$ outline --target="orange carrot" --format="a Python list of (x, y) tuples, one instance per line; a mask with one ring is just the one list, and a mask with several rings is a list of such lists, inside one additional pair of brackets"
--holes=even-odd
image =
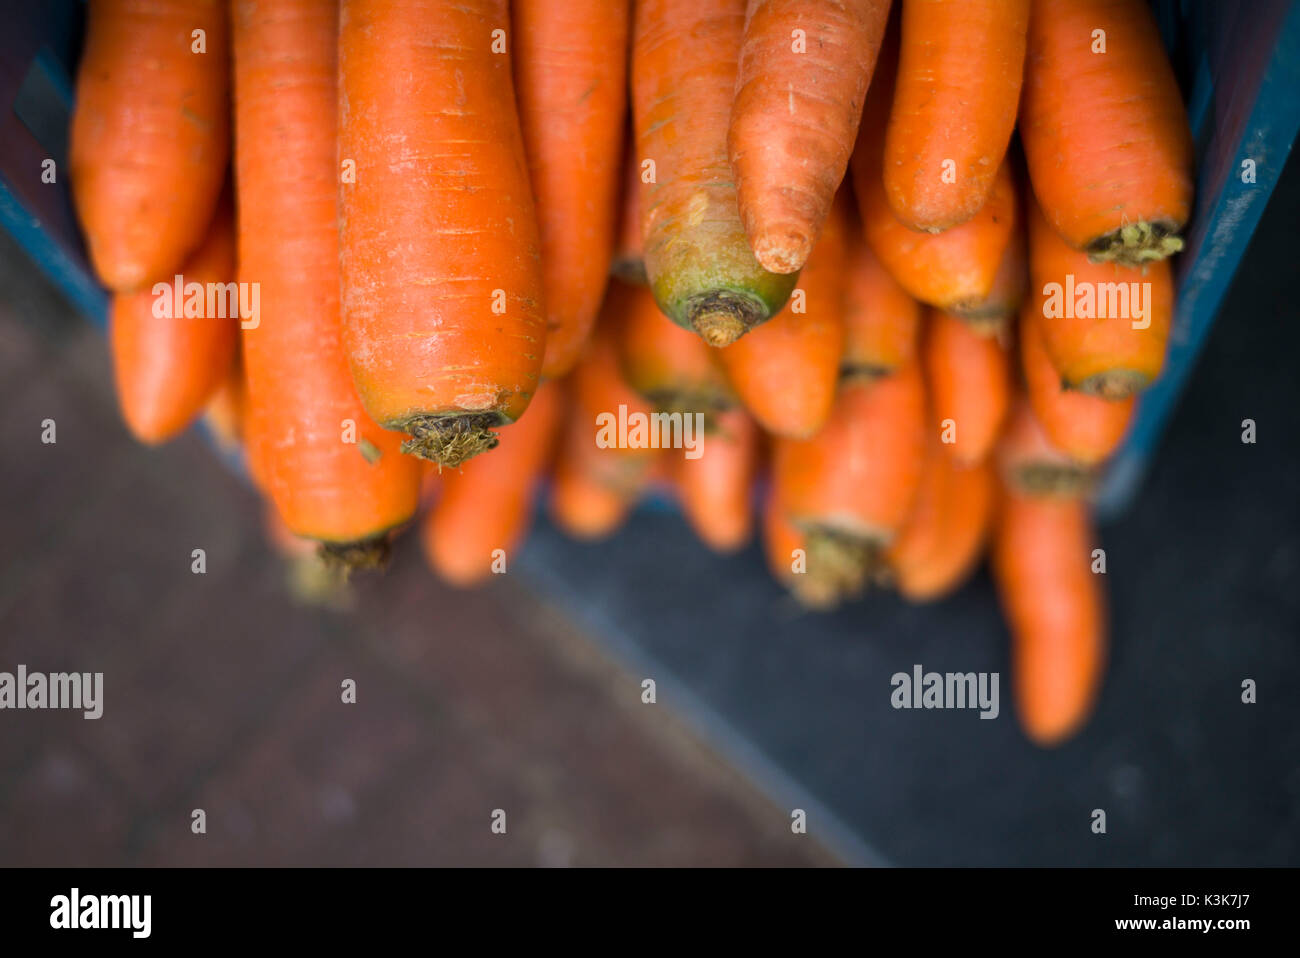
[(1013, 403), (996, 452), (998, 470), (1002, 483), (1026, 494), (1075, 497), (1087, 494), (1096, 477), (1095, 469), (1077, 461), (1053, 444), (1035, 414), (1028, 398), (1021, 394)]
[(597, 314), (608, 276), (617, 219), (627, 93), (625, 56), (609, 54), (627, 49), (629, 4), (604, 0), (514, 0), (511, 11), (517, 50), (514, 67), (521, 127), (537, 206), (547, 321), (546, 351), (541, 375), (551, 378), (563, 375), (574, 365)]
[(996, 442), (1007, 411), (1011, 379), (1009, 354), (996, 337), (981, 336), (960, 319), (947, 313), (931, 311), (922, 349), (931, 405), (931, 428), (942, 436), (944, 449), (960, 463), (971, 465), (983, 460)]
[(1031, 13), (1020, 128), (1034, 191), (1048, 221), (1073, 248), (1087, 251), (1095, 260), (1132, 265), (1165, 258), (1183, 248), (1179, 233), (1189, 218), (1193, 194), (1192, 139), (1176, 80), (1164, 51), (1154, 17), (1145, 0), (1034, 0)]
[(697, 336), (672, 323), (659, 310), (649, 288), (611, 284), (609, 308), (620, 313), (620, 346), (622, 369), (629, 385), (663, 412), (702, 413), (708, 417), (735, 404), (735, 397), (722, 372), (714, 362), (711, 349)]
[(1094, 538), (1083, 501), (1026, 496), (1009, 489), (1003, 492), (993, 551), (993, 566), (1001, 600), (1013, 635), (1012, 661), (1015, 698), (1020, 722), (1027, 735), (1040, 745), (1054, 745), (1073, 735), (1091, 712), (1102, 677), (1107, 643), (1104, 598), (1100, 582), (1092, 571)]
[(889, 374), (913, 361), (917, 354), (922, 312), (919, 305), (879, 262), (859, 232), (850, 243), (846, 271), (844, 318), (845, 322), (845, 341), (840, 373), (845, 380), (859, 379), (868, 381)]
[(625, 520), (637, 498), (631, 490), (620, 489), (603, 481), (600, 475), (604, 465), (599, 461), (601, 451), (580, 436), (581, 429), (571, 423), (566, 426), (566, 435), (552, 481), (548, 510), (550, 517), (560, 529), (571, 537), (584, 541), (595, 541), (611, 536)]
[(492, 456), (483, 456), (463, 465), (458, 471), (445, 471), (439, 498), (421, 524), (422, 548), (430, 567), (447, 583), (464, 588), (479, 584), (495, 573), (508, 572), (510, 556), (523, 541), (532, 522), (534, 490), (548, 463), (563, 406), (562, 388), (556, 383), (545, 383), (539, 388), (527, 412), (518, 422), (502, 431), (499, 447)]
[(1020, 329), (1021, 362), (1028, 396), (1035, 413), (1051, 442), (1076, 461), (1085, 465), (1095, 465), (1110, 455), (1122, 440), (1132, 416), (1135, 399), (1131, 398), (1112, 401), (1065, 388), (1046, 351), (1042, 330), (1046, 320), (1029, 306), (1021, 312)]
[(116, 291), (132, 291), (159, 280), (169, 280), (199, 246), (216, 207), (229, 156), (228, 38), (226, 4), (220, 0), (93, 0), (89, 5), (85, 44), (79, 68), (69, 147), (70, 177), (74, 200), (96, 272), (106, 285)]
[(1045, 319), (1039, 326), (1050, 360), (1067, 387), (1107, 399), (1127, 399), (1151, 383), (1162, 371), (1171, 324), (1174, 297), (1172, 271), (1168, 260), (1149, 263), (1140, 273), (1111, 263), (1092, 264), (1086, 254), (1070, 248), (1047, 223), (1034, 204), (1030, 204), (1029, 221), (1033, 283), (1032, 309)]
[(234, 230), (229, 208), (223, 205), (212, 223), (205, 241), (181, 270), (181, 289), (195, 282), (205, 292), (201, 298), (175, 295), (175, 281), (159, 282), (154, 289), (113, 295), (110, 320), (110, 339), (117, 393), (124, 421), (137, 440), (150, 444), (164, 443), (184, 430), (200, 413), (222, 383), (232, 364), (237, 336), (237, 320), (233, 314), (207, 315), (207, 302), (217, 302), (205, 294), (209, 284), (230, 284), (234, 275)]
[(613, 276), (629, 284), (643, 285), (647, 283), (642, 243), (639, 209), (640, 181), (640, 168), (636, 158), (634, 142), (629, 137), (624, 163), (625, 167), (622, 200), (616, 246), (610, 269)]
[(661, 309), (677, 324), (699, 333), (711, 346), (725, 346), (779, 312), (798, 277), (768, 272), (759, 264), (748, 244), (738, 210), (734, 179), (729, 165), (726, 138), (735, 90), (746, 0), (640, 0), (636, 3), (633, 32), (632, 85), (637, 157), (642, 166), (640, 205), (645, 262), (649, 281)]
[[(352, 382), (340, 340), (336, 118), (336, 4), (330, 0), (301, 0), (276, 4), (240, 0), (233, 6), (240, 279), (260, 289), (260, 316), (244, 323), (243, 344), (247, 373), (250, 435), (260, 448), (251, 453), (268, 494), (293, 534), (321, 541), (330, 555), (357, 566), (381, 562), (387, 552), (386, 532), (410, 519), (416, 509), (420, 478), (419, 463), (400, 454), (401, 436), (380, 428), (366, 415)], [(293, 189), (285, 188), (284, 170), (294, 170)]]
[(914, 230), (936, 233), (967, 222), (981, 210), (989, 198), (1015, 124), (1022, 78), (1030, 0), (904, 0), (897, 81), (885, 141), (883, 181), (890, 208), (902, 223)]
[(992, 517), (996, 484), (995, 472), (989, 460), (970, 467), (961, 466), (942, 450), (940, 442), (931, 441), (928, 445), (926, 460), (913, 509), (907, 521), (887, 552), (891, 578), (901, 594), (915, 602), (931, 601), (953, 590), (969, 575), (979, 558)]
[(787, 516), (784, 507), (774, 487), (767, 496), (762, 509), (762, 530), (764, 555), (772, 575), (793, 594), (804, 607), (815, 610), (830, 610), (846, 598), (834, 576), (808, 574), (807, 537)]
[(750, 246), (762, 267), (779, 274), (798, 272), (808, 258), (831, 208), (834, 194), (845, 174), (865, 96), (888, 20), (889, 0), (749, 0), (728, 137), (729, 160), (735, 177), (740, 214)]
[(924, 386), (915, 362), (888, 377), (869, 384), (845, 384), (827, 427), (810, 440), (777, 440), (774, 445), (773, 481), (788, 517), (808, 538), (808, 575), (819, 577), (813, 591), (846, 597), (858, 593), (878, 568), (881, 550), (891, 542), (909, 515), (921, 474), (924, 455)]
[(978, 308), (992, 293), (1007, 246), (1016, 228), (1016, 197), (1006, 162), (998, 169), (985, 204), (972, 219), (936, 235), (912, 230), (897, 218), (890, 207), (882, 176), (882, 159), (884, 127), (893, 86), (889, 55), (883, 52), (877, 72), (886, 71), (870, 89), (852, 162), (853, 183), (866, 238), (877, 258), (911, 296), (938, 308), (954, 312)]
[(509, 13), (507, 0), (465, 0), (461, 2), (342, 0), (339, 26), (340, 253), (345, 347), (358, 392), (368, 412), (382, 427), (412, 434), (403, 450), (451, 467), (495, 445), (494, 427), (513, 422), (523, 413), (535, 389), (544, 355), (546, 330), (538, 232), (507, 55)]
[(1003, 335), (1009, 332), (1009, 327), (1025, 298), (1028, 287), (1029, 275), (1027, 244), (1023, 230), (1016, 228), (1003, 254), (990, 293), (978, 303), (961, 307), (953, 312), (982, 335)]
[(836, 203), (790, 302), (778, 315), (733, 344), (716, 352), (716, 357), (726, 372), (728, 381), (751, 414), (770, 434), (804, 439), (816, 433), (825, 422), (833, 406), (844, 340), (843, 313), (847, 230), (841, 205)]
[(697, 450), (671, 450), (665, 454), (672, 466), (675, 484), (684, 515), (700, 539), (711, 549), (720, 553), (734, 552), (747, 542), (752, 532), (751, 492), (758, 457), (760, 434), (754, 422), (744, 410), (738, 409), (718, 415), (716, 429), (704, 437)]
[(629, 291), (617, 281), (610, 284), (605, 303), (589, 344), (570, 378), (571, 399), (552, 486), (549, 511), (556, 524), (572, 537), (591, 541), (609, 535), (620, 525), (650, 480), (658, 450), (597, 445), (598, 417), (605, 415), (648, 416), (654, 410), (623, 378), (618, 355), (618, 331), (625, 314), (621, 304)]

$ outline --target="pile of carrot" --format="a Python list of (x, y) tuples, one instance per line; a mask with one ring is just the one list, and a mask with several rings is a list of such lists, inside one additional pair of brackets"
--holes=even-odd
[[(1017, 712), (1028, 735), (1044, 745), (1065, 740), (1085, 722), (1098, 692), (1107, 646), (1106, 611), (1087, 497), (1099, 470), (1124, 437), (1139, 393), (1160, 375), (1174, 306), (1171, 264), (1192, 208), (1192, 145), (1177, 84), (1145, 0), (224, 0), (91, 0), (71, 134), (72, 194), (94, 268), (113, 296), (110, 339), (123, 419), (141, 442), (164, 443), (202, 417), (225, 445), (241, 448), (278, 543), (314, 543), (325, 561), (343, 570), (384, 564), (394, 534), (416, 524), (429, 565), (450, 584), (472, 586), (509, 570), (543, 491), (552, 521), (582, 540), (610, 536), (649, 490), (669, 490), (705, 545), (735, 552), (759, 530), (773, 575), (809, 608), (832, 608), (878, 587), (927, 603), (960, 588), (987, 551), (1013, 636)], [(634, 421), (678, 423), (674, 449), (635, 439)]]

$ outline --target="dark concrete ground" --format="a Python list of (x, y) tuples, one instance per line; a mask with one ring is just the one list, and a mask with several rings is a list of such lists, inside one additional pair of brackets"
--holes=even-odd
[[(453, 593), (435, 583), (408, 537), (387, 576), (360, 582), (353, 611), (329, 612), (296, 606), (287, 596), (282, 565), (264, 545), (259, 504), (196, 431), (156, 452), (133, 445), (118, 422), (102, 334), (74, 318), (0, 233), (0, 542), (0, 671), (103, 671), (105, 712), (97, 722), (61, 712), (0, 711), (0, 865), (818, 865), (837, 861), (814, 837), (792, 835), (789, 817), (696, 736), (667, 705), (642, 705), (640, 679), (621, 668), (557, 608), (513, 575), (480, 592)], [(193, 548), (206, 550), (207, 574), (191, 573)], [(490, 831), (493, 809), (506, 810), (506, 835)], [(41, 444), (41, 422), (56, 422), (57, 444)], [(356, 705), (341, 703), (343, 680), (356, 682)], [(195, 808), (206, 812), (206, 835), (190, 831)]]

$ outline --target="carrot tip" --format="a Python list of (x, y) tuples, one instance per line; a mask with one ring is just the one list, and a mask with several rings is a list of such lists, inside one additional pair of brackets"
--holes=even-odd
[(1114, 369), (1091, 376), (1081, 382), (1077, 388), (1086, 394), (1113, 401), (1120, 401), (1130, 398), (1146, 387), (1150, 381), (1150, 377), (1146, 374), (1138, 371), (1122, 369)]
[(801, 231), (786, 228), (784, 229), (770, 229), (754, 237), (751, 247), (756, 259), (763, 268), (776, 274), (787, 274), (799, 272), (808, 260), (813, 244), (811, 238)]
[(1056, 463), (1031, 463), (1017, 466), (1011, 470), (1010, 485), (1027, 495), (1071, 498), (1088, 494), (1092, 488), (1095, 477), (1094, 471), (1084, 465)]
[(648, 285), (648, 278), (643, 260), (634, 258), (617, 258), (611, 264), (610, 272), (612, 276), (628, 284), (643, 286)]
[(955, 315), (964, 321), (970, 330), (980, 336), (988, 338), (997, 337), (1002, 335), (1009, 330), (1010, 314), (1003, 311), (980, 311), (956, 311)]
[(709, 345), (720, 348), (729, 345), (737, 340), (766, 317), (767, 312), (762, 303), (755, 297), (744, 293), (728, 290), (715, 290), (693, 298), (686, 305), (686, 312), (694, 329)]
[(882, 548), (879, 542), (817, 526), (806, 533), (807, 571), (791, 578), (791, 590), (799, 601), (811, 610), (831, 610), (843, 602), (860, 596), (881, 571)]
[(372, 570), (382, 570), (388, 565), (391, 555), (390, 545), (386, 536), (379, 536), (371, 539), (344, 543), (321, 542), (317, 554), (325, 567), (332, 570), (341, 570), (344, 580), (354, 571), (363, 569)]
[(1160, 222), (1142, 222), (1127, 224), (1090, 242), (1085, 249), (1093, 263), (1113, 262), (1123, 266), (1134, 267), (1164, 259), (1182, 250), (1184, 245), (1182, 238), (1176, 234), (1178, 226)]
[(343, 611), (351, 608), (355, 598), (348, 584), (348, 576), (346, 567), (322, 559), (318, 552), (314, 551), (305, 555), (291, 558), (287, 561), (286, 582), (291, 598), (300, 605)]
[(477, 455), (494, 448), (498, 442), (498, 435), (490, 430), (502, 424), (499, 415), (489, 413), (454, 416), (418, 416), (392, 427), (410, 434), (412, 438), (402, 442), (401, 451), (435, 463), (441, 467), (455, 468)]
[(840, 366), (839, 377), (841, 385), (858, 384), (868, 385), (891, 375), (895, 370), (881, 365), (865, 364), (846, 362)]

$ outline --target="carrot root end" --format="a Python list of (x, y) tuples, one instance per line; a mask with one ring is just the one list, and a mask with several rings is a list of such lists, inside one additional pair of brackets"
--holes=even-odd
[(441, 467), (455, 468), (477, 455), (496, 447), (499, 437), (491, 429), (502, 424), (499, 415), (490, 413), (453, 416), (417, 416), (395, 427), (412, 436), (401, 445), (401, 451), (435, 463)]
[(1011, 475), (1012, 485), (1027, 495), (1051, 497), (1072, 498), (1088, 494), (1093, 487), (1094, 471), (1082, 465), (1043, 462), (1023, 464), (1014, 468)]
[(1139, 371), (1124, 369), (1116, 369), (1100, 373), (1083, 380), (1077, 387), (1080, 391), (1095, 397), (1112, 401), (1123, 401), (1137, 394), (1149, 384), (1151, 377)]
[(880, 543), (873, 540), (822, 527), (809, 529), (806, 535), (807, 571), (792, 578), (791, 589), (797, 599), (808, 608), (816, 610), (832, 610), (843, 602), (859, 597), (881, 572), (883, 551)]
[(1127, 224), (1088, 243), (1086, 250), (1091, 261), (1095, 263), (1112, 262), (1122, 266), (1135, 267), (1164, 259), (1182, 250), (1185, 242), (1177, 233), (1177, 226), (1160, 222), (1143, 222)]
[(318, 556), (326, 569), (340, 571), (344, 580), (355, 570), (381, 570), (386, 568), (391, 557), (390, 545), (387, 536), (382, 535), (373, 538), (345, 543), (321, 542), (318, 551)]
[(720, 348), (731, 344), (767, 317), (767, 311), (759, 299), (749, 294), (728, 290), (715, 290), (693, 298), (686, 305), (686, 313), (695, 331), (711, 346)]

